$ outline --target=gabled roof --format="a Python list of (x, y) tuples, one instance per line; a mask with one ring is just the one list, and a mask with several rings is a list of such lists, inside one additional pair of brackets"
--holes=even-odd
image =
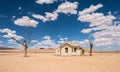
[(84, 51), (90, 52), (88, 51), (90, 51), (89, 48), (82, 47), (78, 46), (74, 46), (68, 43), (63, 43), (65, 44), (60, 45), (60, 48), (62, 48), (66, 46), (71, 47), (69, 48), (73, 48), (84, 49)]
[(60, 48), (62, 48), (66, 46), (69, 46), (71, 48), (82, 48), (79, 46), (73, 46), (68, 43), (65, 43), (61, 45)]

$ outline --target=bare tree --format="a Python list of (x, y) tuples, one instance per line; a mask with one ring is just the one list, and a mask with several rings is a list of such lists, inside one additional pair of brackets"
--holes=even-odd
[(24, 36), (23, 42), (21, 42), (15, 39), (16, 38), (11, 38), (13, 39), (19, 44), (21, 44), (24, 48), (24, 57), (27, 57), (27, 50), (29, 47), (31, 36), (32, 31), (30, 30), (32, 30), (31, 27), (36, 27), (38, 23), (38, 22), (32, 19), (31, 20), (28, 16), (24, 16), (21, 18), (19, 18), (14, 21), (14, 24), (21, 26), (24, 26), (24, 31), (23, 35), (24, 33), (23, 38)]
[(28, 57), (27, 53), (28, 45), (27, 41), (24, 39), (23, 42), (21, 42), (15, 39), (16, 38), (10, 38), (12, 39), (16, 41), (16, 42), (24, 47), (24, 57)]
[(90, 56), (92, 56), (92, 55), (93, 43), (92, 41), (89, 41), (90, 49)]

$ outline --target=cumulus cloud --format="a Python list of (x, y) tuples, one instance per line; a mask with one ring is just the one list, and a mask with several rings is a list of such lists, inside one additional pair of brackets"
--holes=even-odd
[[(19, 40), (23, 39), (23, 37), (18, 35), (16, 35), (16, 31), (8, 29), (9, 28), (4, 28), (6, 29), (0, 29), (0, 33), (7, 33), (1, 36), (2, 37), (10, 39), (8, 41), (9, 44), (13, 44), (15, 45), (14, 46), (11, 45), (12, 46), (8, 46), (8, 47), (12, 47), (13, 48), (17, 46), (15, 46), (17, 44), (16, 41), (14, 41), (17, 40)], [(11, 38), (13, 38), (16, 40), (12, 40), (14, 39)]]
[(110, 39), (108, 38), (103, 38), (105, 37), (96, 39), (95, 40), (94, 42), (96, 46), (107, 46), (112, 45), (112, 43)]
[(41, 15), (37, 14), (33, 14), (32, 16), (37, 19), (39, 19), (43, 21), (43, 22), (47, 22), (45, 21), (49, 20), (45, 17)]
[(114, 16), (110, 14), (106, 16), (104, 15), (102, 14), (104, 13), (91, 13), (93, 14), (88, 14), (81, 16), (78, 17), (78, 21), (79, 20), (83, 22), (89, 22), (90, 23), (90, 27), (98, 26), (101, 25), (105, 24), (106, 25), (111, 25), (113, 21), (115, 18)]
[(40, 41), (37, 40), (31, 40), (31, 43), (36, 43)]
[(99, 5), (92, 5), (88, 8), (86, 8), (82, 11), (79, 12), (79, 15), (83, 15), (95, 12), (97, 10), (102, 7), (104, 6), (101, 4), (97, 4)]
[(38, 14), (34, 14), (32, 15), (33, 17), (43, 21), (44, 22), (49, 21), (53, 21), (57, 19), (58, 15), (56, 12), (51, 13), (49, 12), (45, 12), (45, 16), (43, 16)]
[(36, 3), (39, 4), (49, 4), (54, 3), (55, 0), (36, 0)]
[(61, 36), (58, 42), (59, 44), (63, 44), (67, 42), (68, 40), (68, 38), (67, 37), (63, 38)]
[(8, 33), (7, 35), (3, 35), (2, 37), (7, 38), (13, 38), (17, 40), (20, 40), (24, 38), (21, 36), (15, 35), (17, 34)]
[(31, 20), (28, 16), (24, 16), (21, 18), (19, 18), (14, 21), (14, 24), (21, 26), (34, 27), (36, 27), (38, 23), (38, 22), (32, 19)]
[(60, 4), (57, 9), (52, 12), (53, 13), (47, 12), (45, 12), (45, 16), (38, 14), (33, 14), (32, 16), (37, 19), (42, 20), (44, 22), (49, 21), (53, 21), (57, 20), (58, 14), (58, 13), (71, 14), (77, 14), (77, 10), (76, 10), (78, 6), (78, 2), (66, 2), (61, 4)]
[(11, 39), (9, 39), (8, 42), (10, 44), (17, 44), (15, 40)]
[(43, 39), (45, 40), (41, 41), (42, 46), (43, 45), (54, 46), (55, 45), (55, 41), (50, 38), (52, 37), (48, 36), (44, 36)]
[(44, 36), (43, 39), (48, 40), (52, 38), (49, 36)]
[(59, 13), (72, 14), (77, 14), (77, 10), (76, 10), (78, 6), (78, 2), (72, 2), (74, 3), (70, 2), (67, 2), (63, 3), (59, 5), (57, 10), (55, 11)]
[(20, 40), (24, 38), (21, 36), (16, 35), (16, 31), (14, 29), (13, 31), (7, 28), (3, 29), (0, 29), (0, 33), (8, 33), (4, 35), (1, 37), (10, 38), (15, 38), (16, 40)]
[(91, 6), (88, 8), (84, 9), (84, 10), (79, 12), (79, 15), (78, 20), (82, 22), (86, 22), (90, 23), (89, 26), (91, 28), (84, 29), (80, 32), (85, 33), (91, 33), (89, 32), (93, 31), (93, 35), (92, 35), (94, 38), (94, 44), (97, 46), (107, 46), (109, 47), (113, 45), (118, 45), (119, 47), (120, 36), (120, 32), (119, 27), (120, 29), (120, 23), (118, 21), (114, 21), (115, 19), (117, 20), (115, 16), (110, 13), (112, 12), (108, 12), (108, 13), (109, 14), (105, 15), (102, 13), (95, 13), (96, 10), (104, 6), (100, 4), (99, 4), (95, 6)]
[(47, 39), (41, 42), (43, 45), (49, 45), (54, 46), (55, 44), (55, 42), (54, 41), (50, 39)]
[(115, 44), (119, 46), (120, 46), (119, 42), (120, 40), (120, 29), (119, 31), (120, 25), (116, 25), (118, 26), (110, 26), (106, 27), (106, 29), (101, 31), (95, 32), (93, 35), (95, 39), (94, 41), (97, 46), (102, 46), (107, 45), (107, 46)]
[(18, 48), (22, 48), (23, 49), (24, 48), (23, 45), (19, 44), (17, 44), (16, 47)]
[(78, 46), (87, 47), (88, 43), (89, 45), (89, 41), (90, 40), (86, 39), (82, 41), (77, 40), (69, 41), (68, 43), (74, 46)]
[(56, 12), (51, 13), (47, 12), (45, 14), (47, 15), (45, 16), (48, 20), (52, 20), (53, 21), (57, 19), (58, 15)]
[(87, 34), (91, 32), (93, 30), (89, 28), (88, 29), (84, 29), (80, 32)]
[(84, 9), (84, 10), (79, 12), (79, 15), (78, 20), (82, 22), (87, 22), (91, 24), (89, 26), (93, 28), (89, 29), (91, 28), (85, 30), (84, 28), (83, 30), (81, 31), (87, 33), (84, 31), (91, 32), (92, 29), (94, 31), (99, 30), (103, 30), (108, 26), (112, 25), (113, 21), (116, 17), (110, 14), (112, 13), (110, 13), (107, 15), (106, 16), (102, 13), (94, 13), (95, 11), (103, 6), (102, 4), (97, 4), (99, 5), (93, 6), (93, 5), (88, 8)]
[(58, 48), (59, 44), (55, 43), (55, 41), (50, 38), (52, 37), (48, 36), (44, 36), (42, 41), (41, 41), (34, 45), (33, 46), (32, 48)]
[(15, 33), (17, 32), (13, 30), (13, 31), (7, 28), (3, 29), (0, 29), (0, 32), (3, 33)]
[(87, 22), (91, 24), (89, 26), (93, 28), (84, 29), (80, 32), (85, 33), (89, 33), (93, 30), (94, 31), (107, 29), (105, 28), (108, 27), (110, 25), (112, 25), (113, 21), (116, 17), (110, 14), (110, 13), (107, 15), (106, 16), (102, 13), (94, 13), (96, 10), (104, 6), (101, 4), (99, 4), (95, 6), (92, 5), (88, 8), (84, 9), (84, 10), (79, 12), (79, 15), (78, 20), (82, 22)]

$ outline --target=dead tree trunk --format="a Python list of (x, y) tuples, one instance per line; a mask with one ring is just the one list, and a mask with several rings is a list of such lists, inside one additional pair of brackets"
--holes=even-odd
[(90, 56), (92, 56), (92, 54), (93, 42), (90, 42), (89, 40), (90, 50)]
[(24, 48), (24, 57), (28, 57), (27, 52), (28, 47), (27, 42), (25, 39), (22, 43), (15, 39), (16, 38), (10, 38), (14, 40), (19, 44), (21, 44)]
[(24, 57), (27, 57), (27, 51), (28, 47), (26, 41), (24, 41)]

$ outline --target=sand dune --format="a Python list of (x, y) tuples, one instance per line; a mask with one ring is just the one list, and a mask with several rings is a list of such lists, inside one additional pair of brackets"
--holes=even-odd
[(53, 53), (29, 53), (29, 56), (31, 57), (23, 57), (23, 53), (0, 53), (0, 72), (120, 72), (120, 53), (94, 53), (94, 55), (92, 56), (72, 56), (66, 57), (56, 56), (55, 57)]

